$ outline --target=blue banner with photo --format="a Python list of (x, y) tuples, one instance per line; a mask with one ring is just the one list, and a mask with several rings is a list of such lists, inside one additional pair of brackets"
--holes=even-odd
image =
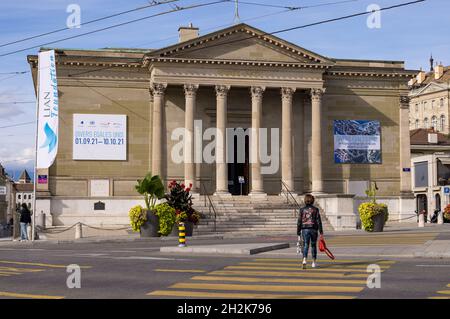
[(373, 120), (334, 120), (334, 151), (335, 163), (340, 164), (381, 164), (381, 126), (379, 121)]

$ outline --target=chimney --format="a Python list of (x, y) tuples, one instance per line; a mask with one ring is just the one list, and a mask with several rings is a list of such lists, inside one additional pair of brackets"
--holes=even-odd
[(417, 82), (418, 84), (422, 84), (425, 80), (426, 78), (426, 74), (425, 72), (421, 70), (418, 74), (417, 77)]
[(431, 144), (438, 144), (438, 134), (430, 132), (428, 134), (428, 143)]
[(187, 27), (180, 27), (178, 31), (179, 31), (179, 43), (191, 40), (197, 38), (199, 35), (199, 28), (195, 27), (194, 28), (191, 22), (190, 25)]
[(434, 76), (437, 81), (439, 79), (443, 76), (444, 72), (444, 67), (441, 62), (440, 64), (436, 66), (434, 73)]
[(431, 54), (430, 61), (430, 72), (433, 72), (434, 70), (434, 59), (432, 55)]

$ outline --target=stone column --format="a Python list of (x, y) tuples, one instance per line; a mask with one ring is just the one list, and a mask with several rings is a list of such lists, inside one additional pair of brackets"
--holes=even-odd
[(194, 150), (194, 123), (196, 108), (196, 96), (199, 85), (194, 85), (190, 84), (188, 85), (184, 85), (185, 99), (185, 130), (184, 153), (184, 164), (185, 184), (187, 188), (192, 183), (191, 193), (197, 193), (197, 186), (195, 180), (195, 173)]
[(163, 124), (164, 100), (165, 90), (168, 84), (155, 83), (151, 83), (151, 90), (153, 94), (153, 119), (152, 132), (152, 169), (151, 173), (154, 175), (159, 175), (164, 181), (163, 172), (163, 145), (166, 136), (163, 131)]
[(293, 149), (293, 136), (292, 127), (293, 111), (292, 109), (293, 95), (296, 89), (294, 88), (281, 88), (282, 100), (282, 135), (281, 156), (281, 160), (282, 180), (286, 185), (282, 184), (282, 189), (288, 188), (286, 189), (295, 194), (294, 177)]
[(217, 108), (216, 115), (216, 125), (217, 129), (216, 144), (216, 195), (229, 195), (228, 186), (228, 165), (226, 161), (226, 139), (227, 117), (227, 96), (230, 86), (219, 85), (215, 87), (216, 91)]
[(260, 152), (260, 131), (262, 119), (262, 104), (263, 94), (265, 90), (265, 87), (251, 87), (252, 105), (252, 119), (250, 152), (251, 158), (250, 162), (251, 164), (251, 189), (250, 196), (259, 195), (265, 195), (264, 191), (263, 182), (261, 171)]
[(322, 97), (325, 89), (311, 89), (312, 126), (312, 168), (311, 172), (312, 188), (312, 193), (318, 194), (323, 193), (323, 178), (322, 163), (323, 159), (322, 148), (322, 132), (324, 128), (322, 126)]
[[(399, 123), (399, 130), (400, 136), (399, 140), (400, 154), (400, 193), (410, 195), (412, 191), (411, 186), (411, 166), (410, 145), (409, 122), (409, 96), (400, 96)], [(404, 169), (408, 169), (405, 172)]]

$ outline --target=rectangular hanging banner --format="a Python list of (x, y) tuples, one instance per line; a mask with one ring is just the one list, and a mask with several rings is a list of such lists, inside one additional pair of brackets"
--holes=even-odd
[(53, 163), (57, 154), (58, 146), (58, 124), (59, 104), (56, 71), (55, 50), (40, 52), (38, 62), (38, 106), (37, 153), (37, 158), (36, 169), (48, 169)]
[(381, 164), (381, 126), (379, 121), (375, 120), (334, 120), (334, 151), (335, 163), (340, 164)]

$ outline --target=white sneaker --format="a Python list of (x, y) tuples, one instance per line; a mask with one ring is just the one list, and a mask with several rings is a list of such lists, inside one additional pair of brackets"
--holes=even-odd
[(312, 268), (318, 268), (318, 266), (314, 260), (312, 263)]
[(306, 269), (306, 267), (307, 263), (306, 258), (304, 258), (302, 264), (302, 268), (305, 269)]

